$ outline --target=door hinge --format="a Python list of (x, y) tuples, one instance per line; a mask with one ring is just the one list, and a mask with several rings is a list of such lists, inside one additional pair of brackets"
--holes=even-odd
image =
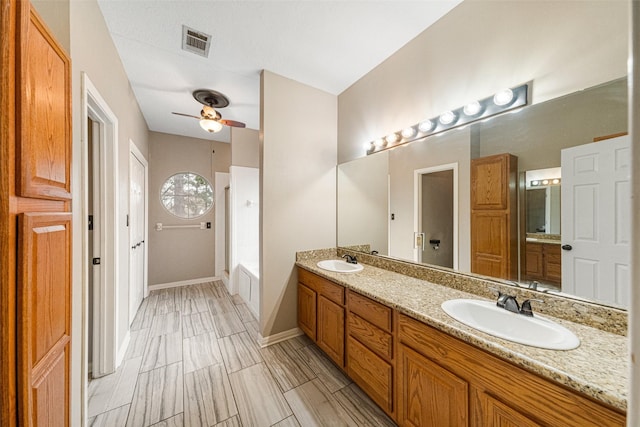
[(89, 231), (93, 230), (93, 215), (89, 215), (88, 218), (88, 229)]
[(95, 265), (100, 265), (100, 258), (93, 258), (92, 260), (92, 264)]

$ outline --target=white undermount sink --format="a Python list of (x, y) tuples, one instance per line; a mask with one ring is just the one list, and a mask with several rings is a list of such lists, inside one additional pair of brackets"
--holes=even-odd
[(493, 302), (470, 299), (455, 299), (446, 301), (441, 306), (445, 313), (464, 324), (491, 335), (521, 344), (547, 349), (558, 350), (570, 350), (580, 346), (580, 340), (573, 332), (559, 324), (546, 318), (534, 314), (534, 317), (529, 317), (508, 311), (498, 306)]
[(360, 264), (352, 264), (345, 261), (339, 260), (324, 260), (317, 263), (317, 266), (322, 269), (329, 271), (341, 273), (355, 273), (363, 270), (363, 266)]

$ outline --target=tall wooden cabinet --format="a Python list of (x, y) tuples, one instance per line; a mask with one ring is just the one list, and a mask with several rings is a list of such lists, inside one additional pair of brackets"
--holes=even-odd
[(500, 154), (471, 160), (471, 271), (478, 274), (507, 279), (517, 279), (517, 157), (510, 154)]
[(0, 319), (1, 334), (0, 373), (2, 385), (0, 413), (3, 426), (69, 426), (71, 331), (71, 116), (70, 60), (28, 1), (0, 0), (2, 71), (0, 79), (0, 100), (1, 104), (0, 127)]

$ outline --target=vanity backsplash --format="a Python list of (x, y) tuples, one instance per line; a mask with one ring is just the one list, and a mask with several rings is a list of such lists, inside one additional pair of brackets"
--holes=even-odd
[(528, 299), (542, 299), (544, 303), (536, 303), (533, 311), (593, 327), (608, 332), (623, 336), (627, 335), (628, 316), (626, 311), (614, 308), (549, 293), (542, 293), (506, 284), (498, 280), (438, 269), (394, 259), (346, 250), (342, 248), (330, 248), (297, 253), (297, 260), (324, 259), (329, 259), (347, 254), (356, 256), (359, 262), (397, 273), (478, 295), (485, 298), (497, 299), (496, 290), (516, 297), (519, 302)]

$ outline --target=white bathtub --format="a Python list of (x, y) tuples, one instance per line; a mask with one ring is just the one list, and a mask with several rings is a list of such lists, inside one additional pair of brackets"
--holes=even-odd
[(257, 320), (259, 316), (259, 268), (257, 264), (238, 264), (238, 292), (240, 296), (245, 302), (252, 313)]

